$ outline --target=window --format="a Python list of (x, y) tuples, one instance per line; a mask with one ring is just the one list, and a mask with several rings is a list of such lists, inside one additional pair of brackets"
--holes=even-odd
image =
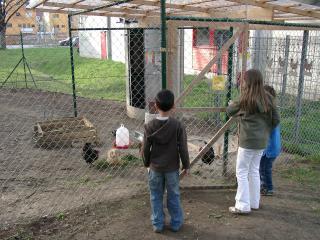
[(7, 23), (7, 26), (6, 24), (7, 28), (11, 28), (12, 27), (12, 23)]
[(30, 26), (33, 28), (36, 26), (33, 24)]
[(227, 30), (215, 30), (214, 35), (214, 45), (217, 46), (221, 46), (225, 43), (227, 42), (230, 37), (230, 32)]
[(54, 25), (54, 28), (59, 28), (61, 26), (58, 25)]
[(33, 12), (30, 11), (26, 12), (26, 17), (28, 17), (28, 18), (32, 17), (32, 13)]
[(53, 18), (57, 19), (58, 17), (59, 19), (59, 14), (53, 14)]
[(65, 25), (60, 26), (63, 28), (65, 28)]
[(21, 28), (23, 26), (20, 24), (18, 24), (18, 27)]
[(195, 30), (196, 31), (195, 42), (195, 46), (208, 46), (210, 43), (210, 32), (208, 28), (203, 28)]
[(22, 15), (18, 12), (16, 12), (16, 16), (20, 16)]

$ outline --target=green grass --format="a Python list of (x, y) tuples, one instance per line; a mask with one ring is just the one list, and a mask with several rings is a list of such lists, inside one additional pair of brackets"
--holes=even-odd
[(304, 100), (302, 106), (302, 115), (300, 123), (299, 137), (297, 140), (294, 133), (295, 125), (295, 118), (296, 110), (295, 101), (287, 101), (285, 106), (281, 110), (281, 131), (284, 150), (290, 153), (298, 154), (302, 156), (311, 155), (315, 155), (320, 154), (320, 130), (319, 126), (320, 112), (320, 101), (312, 101)]
[[(80, 57), (78, 53), (74, 52), (76, 87), (78, 96), (98, 99), (99, 98), (125, 101), (125, 78), (126, 80), (125, 64), (112, 61)], [(69, 49), (61, 47), (55, 48), (41, 48), (25, 49), (25, 54), (39, 89), (57, 92), (72, 93), (70, 60)], [(9, 49), (0, 52), (0, 82), (4, 81), (21, 57), (21, 49)], [(23, 66), (21, 64), (8, 82), (8, 86), (21, 87), (25, 87)], [(33, 86), (31, 76), (27, 74), (28, 85)]]
[(298, 156), (298, 157), (294, 159), (294, 164), (288, 168), (285, 169), (281, 171), (282, 176), (297, 182), (303, 185), (311, 186), (312, 187), (318, 189), (320, 184), (320, 155), (309, 155), (309, 156), (302, 158)]
[(56, 213), (56, 219), (60, 221), (64, 220), (66, 216), (65, 213), (61, 212), (60, 211), (57, 215)]
[(311, 167), (308, 167), (304, 166), (306, 167), (293, 168), (286, 170), (283, 174), (284, 177), (288, 178), (297, 182), (301, 184), (316, 186), (319, 186), (320, 182), (320, 172)]

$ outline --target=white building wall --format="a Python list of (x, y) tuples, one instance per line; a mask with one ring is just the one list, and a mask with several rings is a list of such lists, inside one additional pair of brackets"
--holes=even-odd
[[(106, 32), (106, 30), (96, 30), (92, 31), (86, 30), (88, 31), (79, 31), (79, 36), (80, 56), (85, 57), (92, 58), (96, 58), (101, 59), (101, 36), (102, 32)], [(125, 63), (125, 30), (111, 30), (111, 38), (112, 60), (121, 62)], [(107, 21), (107, 17), (91, 16), (81, 16), (80, 21), (80, 25), (79, 23), (80, 28), (108, 28)], [(124, 23), (118, 23), (119, 18), (111, 18), (111, 28), (120, 28), (124, 27)], [(106, 43), (106, 50), (107, 48), (107, 41)]]

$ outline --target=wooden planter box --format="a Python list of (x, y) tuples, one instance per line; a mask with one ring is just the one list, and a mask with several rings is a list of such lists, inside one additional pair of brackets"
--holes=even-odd
[(97, 131), (91, 122), (84, 117), (79, 117), (75, 118), (64, 118), (55, 120), (51, 120), (35, 123), (34, 130), (33, 139), (38, 147), (57, 147), (72, 146), (72, 143), (79, 142), (83, 143), (87, 142), (94, 143), (98, 143)]

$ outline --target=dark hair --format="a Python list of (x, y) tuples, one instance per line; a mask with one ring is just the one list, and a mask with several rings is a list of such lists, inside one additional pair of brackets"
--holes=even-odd
[(276, 93), (275, 89), (271, 86), (269, 85), (265, 85), (264, 87), (265, 91), (272, 95), (274, 97), (276, 97)]
[(166, 112), (172, 109), (174, 105), (174, 94), (169, 90), (161, 90), (156, 96), (155, 100), (156, 102), (157, 107), (161, 110), (165, 112)]
[(263, 86), (263, 77), (260, 71), (255, 69), (251, 69), (247, 71), (246, 71), (244, 80), (242, 84), (242, 88), (240, 99), (240, 109), (247, 112), (251, 114), (255, 113), (257, 110), (258, 105), (259, 101), (262, 104), (264, 112), (269, 112), (271, 109), (270, 101), (269, 100)]

